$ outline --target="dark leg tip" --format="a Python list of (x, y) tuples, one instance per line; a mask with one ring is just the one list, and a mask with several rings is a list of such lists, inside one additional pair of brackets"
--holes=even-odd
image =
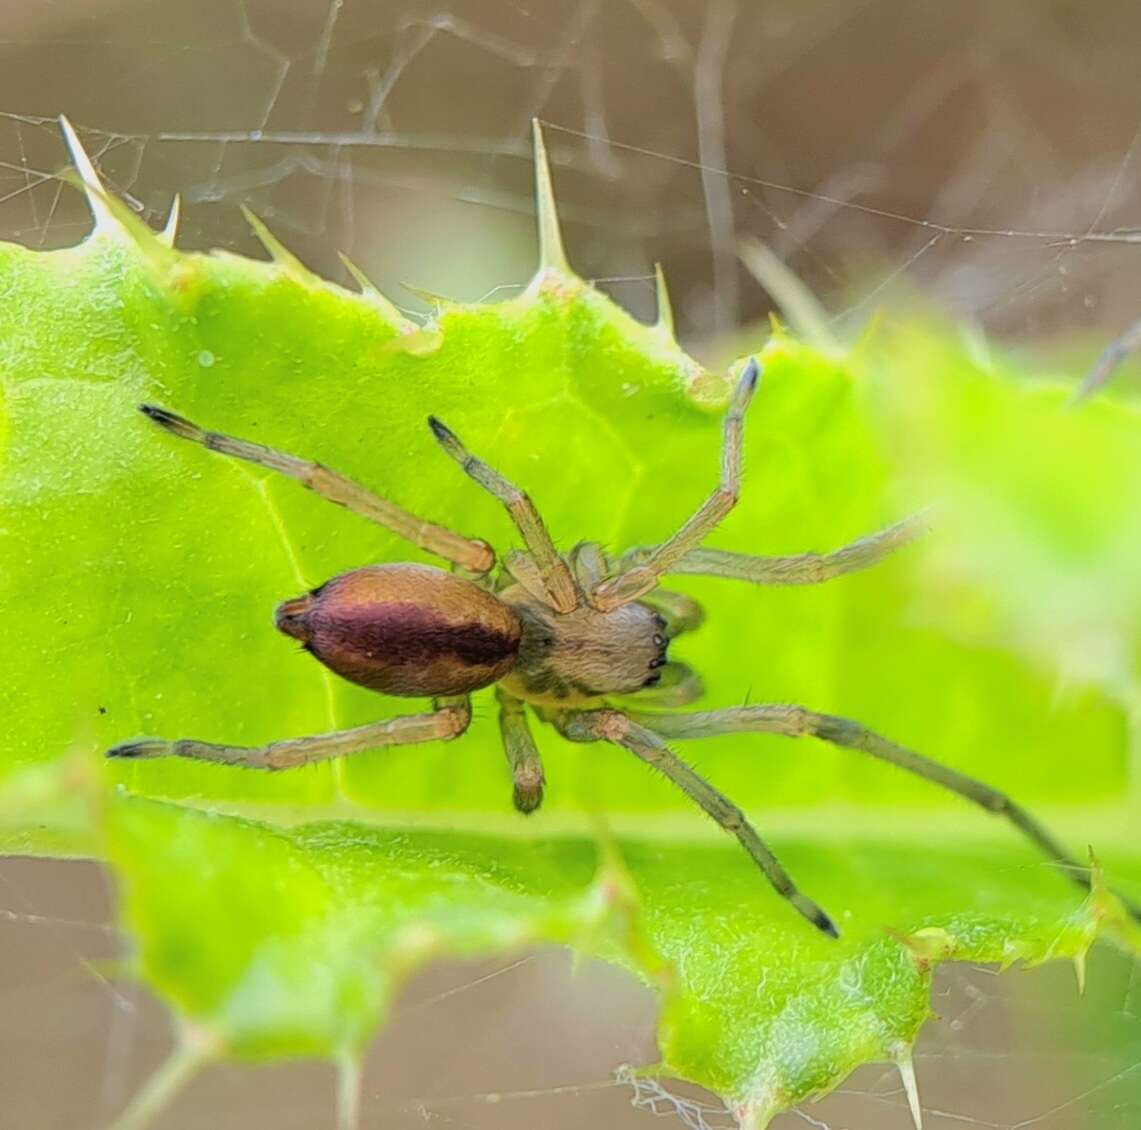
[(541, 784), (534, 786), (525, 786), (517, 784), (514, 790), (513, 797), (514, 806), (521, 814), (530, 815), (540, 807), (543, 799), (543, 789)]
[(131, 758), (136, 759), (162, 756), (161, 750), (165, 743), (145, 740), (122, 743), (107, 750), (105, 756), (112, 758)]
[(138, 406), (139, 411), (155, 422), (165, 427), (169, 427), (180, 421), (180, 417), (163, 408), (153, 404), (143, 403)]
[(139, 404), (139, 411), (164, 429), (184, 438), (201, 440), (203, 434), (197, 426), (187, 419), (156, 405), (148, 404)]
[(760, 367), (756, 357), (750, 357), (743, 372), (741, 380), (741, 384), (744, 389), (751, 394), (756, 389), (760, 376)]
[(433, 415), (429, 415), (427, 419), (428, 424), (437, 440), (443, 443), (456, 443), (456, 436), (438, 418)]
[(833, 938), (839, 938), (840, 932), (835, 924), (828, 914), (813, 901), (798, 892), (794, 892), (789, 897), (794, 907), (821, 932)]

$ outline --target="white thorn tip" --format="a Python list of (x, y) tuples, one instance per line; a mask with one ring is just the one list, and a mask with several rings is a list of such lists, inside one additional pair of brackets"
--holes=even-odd
[(175, 193), (167, 220), (162, 230), (157, 237), (160, 243), (169, 248), (173, 249), (180, 219), (180, 196)]
[(401, 331), (411, 328), (414, 324), (402, 314), (396, 306), (382, 293), (365, 273), (343, 252), (338, 252), (338, 256), (345, 269), (358, 286), (362, 296), (370, 301), (380, 312), (386, 321)]
[(657, 318), (656, 325), (672, 339), (675, 327), (673, 312), (668, 292), (666, 281), (661, 263), (657, 262), (655, 266), (655, 275), (657, 306)]
[(1084, 995), (1086, 983), (1086, 959), (1087, 951), (1083, 949), (1073, 955), (1073, 960), (1079, 995)]
[(93, 233), (101, 231), (118, 231), (120, 226), (106, 200), (107, 193), (91, 160), (67, 117), (61, 114), (59, 121), (73, 164), (81, 180), (86, 198), (93, 215), (94, 225)]
[(895, 1057), (896, 1062), (907, 1099), (915, 1130), (922, 1130), (923, 1126), (922, 1117), (922, 1112), (912, 1057), (909, 1049), (904, 1048), (897, 1051)]
[(457, 304), (454, 300), (430, 290), (407, 282), (401, 282), (400, 286), (411, 294), (418, 298), (427, 305), (433, 307), (438, 311)]
[(337, 1086), (337, 1130), (359, 1130), (361, 1119), (362, 1078), (360, 1060), (348, 1055), (343, 1055), (336, 1060)]
[(241, 211), (265, 249), (269, 252), (273, 262), (283, 269), (285, 273), (300, 281), (308, 283), (311, 279), (311, 272), (272, 232), (264, 222), (246, 206), (242, 204)]
[(348, 273), (357, 284), (361, 294), (372, 296), (380, 293), (369, 277), (343, 252), (338, 252), (338, 258)]
[(570, 274), (560, 231), (546, 149), (539, 120), (532, 119), (535, 173), (536, 208), (540, 250), (540, 273), (553, 269)]

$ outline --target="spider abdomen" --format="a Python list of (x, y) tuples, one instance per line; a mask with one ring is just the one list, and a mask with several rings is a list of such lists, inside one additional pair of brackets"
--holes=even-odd
[(364, 567), (338, 576), (310, 593), (279, 605), (275, 622), (281, 631), (300, 640), (317, 659), (345, 679), (380, 692), (394, 695), (435, 697), (465, 694), (495, 682), (514, 666), (523, 631), (517, 614), (494, 595), (453, 574), (427, 565), (395, 564)]

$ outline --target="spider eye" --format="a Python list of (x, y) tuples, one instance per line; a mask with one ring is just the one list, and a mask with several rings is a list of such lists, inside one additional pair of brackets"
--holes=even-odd
[(646, 678), (643, 683), (643, 687), (653, 687), (660, 683), (661, 679), (661, 672), (655, 672)]

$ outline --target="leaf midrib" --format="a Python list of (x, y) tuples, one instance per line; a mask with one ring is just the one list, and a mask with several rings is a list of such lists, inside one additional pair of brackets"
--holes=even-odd
[[(178, 798), (164, 801), (191, 810), (245, 819), (284, 829), (331, 822), (349, 822), (368, 827), (401, 830), (452, 831), (527, 840), (595, 838), (600, 819), (609, 832), (646, 842), (724, 843), (729, 850), (738, 850), (719, 827), (699, 815), (673, 811), (655, 814), (580, 810), (556, 810), (535, 818), (520, 817), (512, 811), (379, 809), (350, 802), (335, 805), (240, 803)], [(829, 843), (856, 841), (871, 844), (985, 844), (1005, 841), (1018, 847), (1022, 839), (1009, 826), (969, 807), (921, 808), (898, 806), (836, 805), (787, 807), (773, 810), (749, 809), (750, 816), (769, 839)], [(1045, 806), (1034, 811), (1050, 828), (1075, 841), (1084, 856), (1086, 843), (1094, 848), (1117, 849), (1133, 854), (1138, 834), (1121, 806)], [(883, 832), (886, 820), (890, 820), (890, 835)], [(149, 799), (164, 800), (160, 795), (147, 793)]]

